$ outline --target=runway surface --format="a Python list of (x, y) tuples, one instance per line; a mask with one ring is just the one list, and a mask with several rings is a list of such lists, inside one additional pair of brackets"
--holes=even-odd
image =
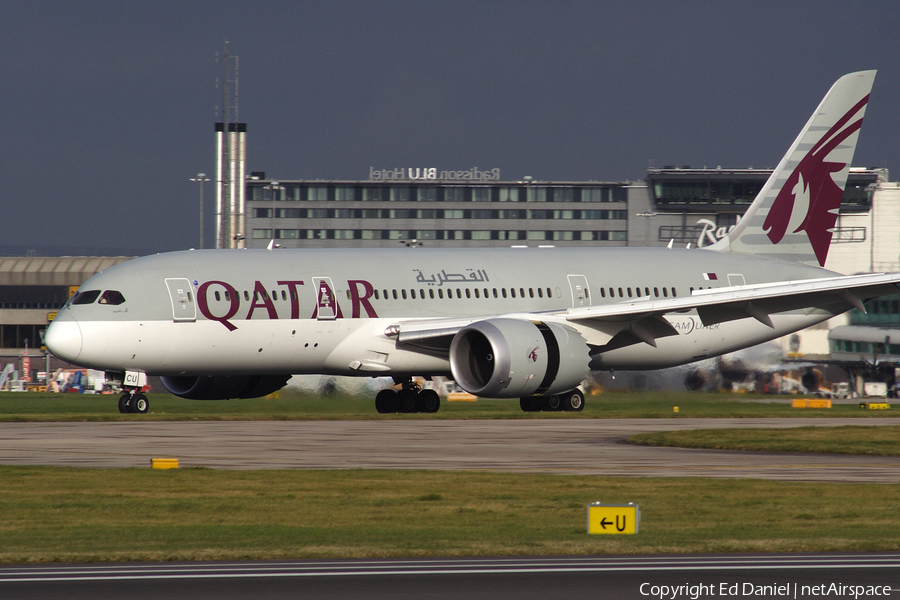
[[(16, 566), (0, 567), (0, 595), (24, 599), (83, 598), (168, 598), (172, 599), (289, 598), (424, 598), (536, 598), (680, 598), (736, 596), (805, 598), (832, 597), (884, 598), (900, 590), (900, 553), (688, 556), (531, 557), (517, 558), (317, 561), (290, 561), (239, 563), (175, 563)], [(846, 586), (843, 593), (825, 593), (830, 586)]]
[(88, 467), (148, 467), (152, 457), (178, 458), (182, 466), (233, 469), (310, 469), (355, 468), (468, 470), (632, 476), (689, 476), (789, 480), (900, 483), (900, 457), (882, 457), (719, 451), (633, 446), (623, 442), (635, 433), (681, 429), (860, 425), (871, 426), (900, 424), (899, 418), (860, 419), (810, 418), (770, 419), (600, 419), (495, 420), (287, 421), (56, 423), (0, 423), (0, 464), (58, 465)]

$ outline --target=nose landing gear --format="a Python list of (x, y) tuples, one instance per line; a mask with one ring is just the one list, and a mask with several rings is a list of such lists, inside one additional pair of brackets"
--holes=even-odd
[(149, 402), (147, 396), (138, 389), (133, 389), (122, 394), (118, 401), (118, 408), (120, 413), (125, 413), (146, 414), (149, 409)]

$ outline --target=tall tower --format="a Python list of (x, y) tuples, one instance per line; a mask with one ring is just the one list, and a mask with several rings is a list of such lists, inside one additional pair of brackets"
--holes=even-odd
[(245, 202), (246, 124), (238, 121), (238, 80), (239, 64), (238, 57), (231, 55), (227, 40), (224, 52), (217, 60), (222, 64), (223, 72), (221, 81), (222, 103), (218, 111), (222, 121), (215, 124), (216, 138), (216, 229), (217, 248), (245, 248)]

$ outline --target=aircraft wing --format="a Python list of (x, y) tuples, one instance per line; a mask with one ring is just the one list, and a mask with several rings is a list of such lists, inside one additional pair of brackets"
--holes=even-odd
[(545, 313), (486, 315), (475, 317), (400, 321), (389, 327), (385, 333), (399, 342), (438, 350), (447, 348), (456, 332), (474, 322), (499, 317), (532, 320), (562, 320), (576, 326), (585, 326), (602, 334), (607, 340), (626, 330), (639, 340), (655, 347), (657, 338), (678, 335), (678, 331), (663, 317), (668, 314), (696, 311), (704, 326), (751, 317), (774, 329), (770, 315), (789, 311), (833, 307), (842, 304), (865, 311), (863, 302), (872, 298), (898, 293), (900, 289), (900, 273), (885, 274), (867, 274), (738, 286), (694, 291), (690, 296), (662, 299), (646, 297), (607, 305), (583, 307)]
[(600, 306), (574, 308), (566, 311), (566, 321), (597, 325), (627, 324), (634, 337), (656, 347), (655, 339), (678, 333), (662, 316), (671, 313), (680, 313), (695, 310), (704, 326), (745, 318), (752, 318), (774, 329), (770, 315), (789, 311), (831, 307), (842, 304), (865, 311), (863, 302), (872, 298), (897, 293), (900, 288), (900, 273), (885, 274), (869, 274), (747, 285), (696, 291), (690, 296), (660, 300), (650, 299)]

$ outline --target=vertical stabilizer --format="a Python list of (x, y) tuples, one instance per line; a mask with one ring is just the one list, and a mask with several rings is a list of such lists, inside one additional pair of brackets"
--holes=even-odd
[(863, 118), (876, 72), (872, 70), (848, 74), (838, 79), (828, 92), (745, 214), (731, 233), (708, 249), (748, 253), (820, 266), (824, 266)]

